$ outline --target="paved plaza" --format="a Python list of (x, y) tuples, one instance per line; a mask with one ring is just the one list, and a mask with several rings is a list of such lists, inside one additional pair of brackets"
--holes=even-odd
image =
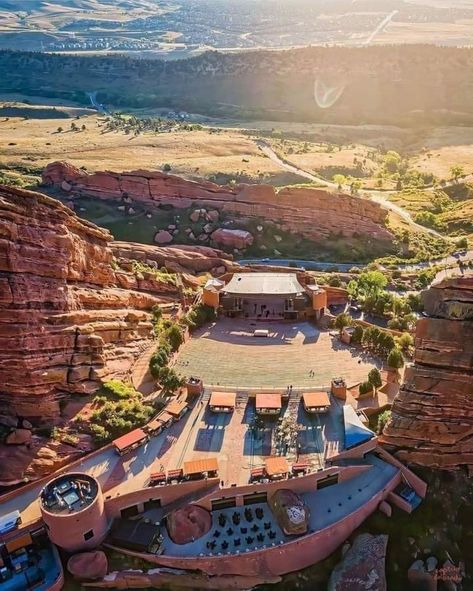
[[(309, 323), (262, 322), (228, 319), (222, 319), (213, 325), (196, 331), (193, 336), (181, 349), (176, 362), (175, 370), (182, 375), (201, 377), (206, 385), (242, 388), (284, 388), (291, 384), (296, 388), (329, 387), (333, 377), (344, 377), (349, 386), (364, 381), (373, 365), (379, 365), (376, 359), (364, 352), (340, 343), (337, 337), (326, 331), (320, 331)], [(254, 329), (269, 329), (270, 337), (253, 337)]]

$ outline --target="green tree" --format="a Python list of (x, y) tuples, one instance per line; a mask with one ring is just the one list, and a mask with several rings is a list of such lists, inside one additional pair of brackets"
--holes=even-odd
[(171, 165), (169, 163), (165, 163), (162, 168), (163, 168), (164, 173), (165, 172), (167, 172), (171, 171)]
[(177, 351), (182, 343), (183, 343), (184, 339), (183, 333), (180, 327), (175, 323), (166, 329), (162, 335), (162, 340), (168, 343), (172, 351)]
[(398, 345), (399, 346), (401, 350), (406, 352), (410, 350), (410, 349), (414, 344), (414, 340), (411, 334), (405, 332), (397, 339)]
[(373, 386), (375, 395), (377, 393), (377, 389), (382, 386), (382, 379), (381, 374), (377, 367), (373, 367), (368, 374), (368, 382)]
[(361, 325), (357, 324), (354, 328), (351, 338), (351, 342), (357, 344), (361, 343), (363, 339), (363, 335), (364, 331), (363, 327)]
[(390, 352), (387, 358), (387, 363), (389, 367), (395, 369), (399, 369), (403, 367), (404, 365), (404, 359), (402, 353), (399, 349), (395, 348), (393, 348)]
[(460, 249), (463, 249), (468, 248), (468, 241), (467, 237), (462, 237), (456, 241), (456, 247)]
[(384, 158), (384, 167), (386, 171), (391, 174), (398, 172), (401, 165), (402, 159), (400, 155), (396, 152), (391, 150), (387, 152)]
[(334, 326), (338, 329), (340, 334), (341, 334), (344, 328), (351, 325), (352, 321), (351, 316), (344, 312), (340, 314), (335, 318)]
[(60, 125), (57, 129), (57, 133), (62, 133), (63, 131), (63, 129)]
[(366, 381), (359, 384), (359, 394), (362, 395), (366, 394), (372, 391), (373, 390), (373, 386), (372, 385), (369, 381)]
[(357, 280), (357, 289), (358, 295), (364, 298), (371, 296), (377, 297), (386, 286), (388, 282), (387, 277), (380, 271), (376, 270), (372, 270), (360, 274)]
[(453, 179), (454, 179), (456, 183), (460, 177), (464, 175), (464, 170), (463, 166), (459, 165), (453, 165), (450, 169), (450, 174)]
[(347, 181), (346, 177), (342, 174), (335, 174), (333, 177), (333, 182), (337, 184), (339, 190), (341, 190), (343, 186), (344, 185), (345, 185)]
[(159, 382), (162, 388), (165, 395), (169, 395), (173, 394), (177, 390), (184, 384), (185, 380), (179, 376), (177, 374), (173, 369), (166, 366), (162, 368), (159, 373)]

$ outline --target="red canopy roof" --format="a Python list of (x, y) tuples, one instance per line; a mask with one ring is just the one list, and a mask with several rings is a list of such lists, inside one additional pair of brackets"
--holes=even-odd
[(269, 408), (280, 409), (282, 405), (281, 400), (281, 393), (256, 393), (256, 408)]
[(121, 451), (133, 445), (142, 441), (142, 440), (147, 438), (147, 434), (141, 429), (136, 429), (118, 438), (113, 441), (114, 446), (120, 451)]

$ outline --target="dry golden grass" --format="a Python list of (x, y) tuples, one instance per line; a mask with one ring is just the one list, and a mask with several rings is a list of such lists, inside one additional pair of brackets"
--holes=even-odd
[(419, 154), (412, 159), (412, 166), (419, 170), (433, 173), (440, 179), (445, 179), (450, 178), (450, 167), (454, 165), (460, 165), (464, 167), (466, 173), (471, 173), (473, 170), (473, 129), (466, 127), (443, 127), (436, 129), (427, 137), (422, 145), (418, 146)]
[[(226, 174), (243, 173), (255, 178), (260, 174), (270, 176), (281, 172), (279, 167), (263, 156), (253, 141), (237, 131), (227, 131), (219, 133), (211, 133), (207, 130), (156, 134), (146, 133), (136, 137), (119, 132), (104, 132), (103, 119), (94, 115), (73, 119), (28, 119), (12, 118), (0, 121), (0, 140), (2, 147), (0, 165), (13, 165), (24, 164), (41, 167), (54, 160), (66, 160), (78, 166), (84, 166), (91, 171), (108, 169), (117, 171), (143, 169), (156, 170), (169, 163), (174, 173), (205, 177), (220, 172)], [(72, 120), (80, 127), (85, 124), (87, 130), (74, 132), (69, 129)], [(61, 127), (65, 130), (58, 134), (57, 127)]]

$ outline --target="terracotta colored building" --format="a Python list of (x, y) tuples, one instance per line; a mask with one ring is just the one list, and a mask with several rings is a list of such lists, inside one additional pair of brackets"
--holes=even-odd
[(104, 507), (104, 500), (100, 486), (94, 478), (86, 474), (80, 473), (68, 473), (52, 480), (43, 489), (40, 496), (41, 515), (46, 525), (49, 537), (51, 541), (68, 552), (76, 552), (97, 547), (104, 539), (108, 532), (108, 522)]
[(304, 320), (310, 318), (320, 318), (327, 306), (327, 295), (325, 290), (315, 284), (308, 285), (301, 283), (300, 278), (297, 273), (258, 272), (256, 273), (235, 273), (227, 283), (213, 279), (208, 281), (203, 290), (203, 302), (221, 311), (228, 316), (250, 318), (263, 320), (270, 319)]

